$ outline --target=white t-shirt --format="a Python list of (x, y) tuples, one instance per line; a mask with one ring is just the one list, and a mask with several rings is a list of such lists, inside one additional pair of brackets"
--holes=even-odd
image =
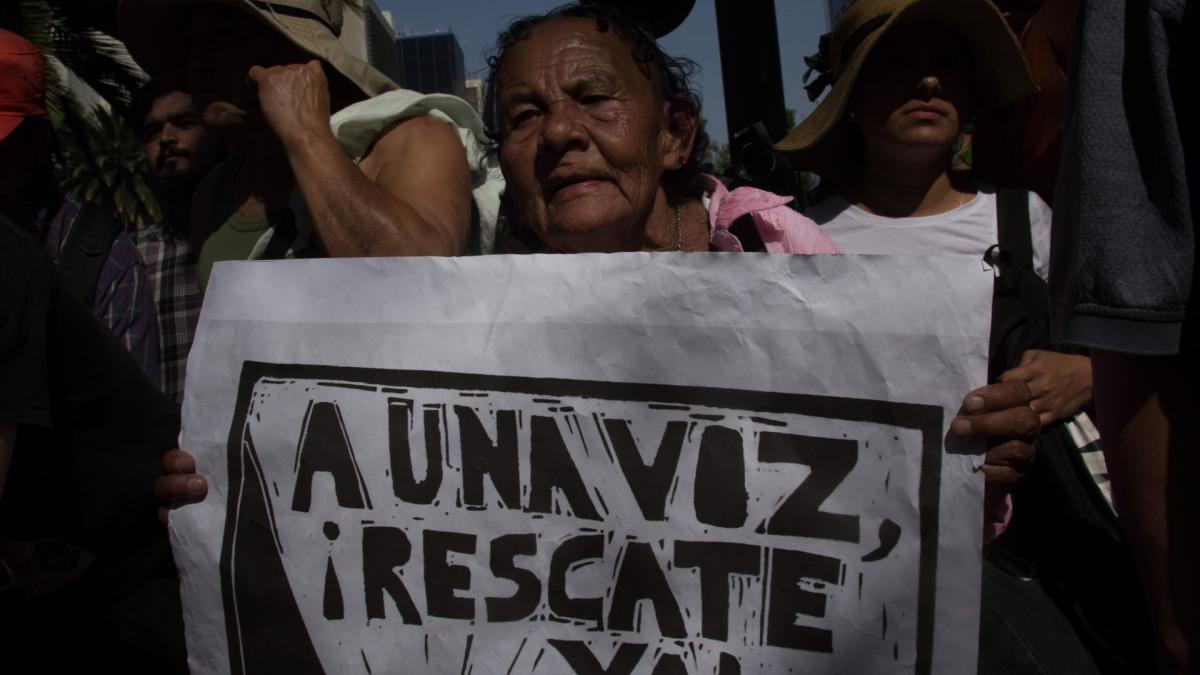
[[(983, 184), (977, 184), (978, 193), (973, 199), (953, 210), (933, 216), (892, 218), (872, 214), (850, 204), (839, 196), (833, 196), (807, 210), (805, 214), (819, 225), (848, 254), (907, 255), (968, 255), (981, 259), (989, 247), (997, 243), (997, 202), (994, 188)], [(1048, 275), (1052, 213), (1050, 207), (1037, 195), (1030, 191), (1029, 198), (1034, 271), (1045, 280)]]

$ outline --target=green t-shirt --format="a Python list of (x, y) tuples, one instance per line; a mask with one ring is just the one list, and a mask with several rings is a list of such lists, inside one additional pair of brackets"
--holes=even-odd
[(201, 293), (205, 292), (213, 264), (220, 261), (235, 260), (247, 260), (258, 242), (270, 228), (270, 223), (266, 216), (248, 218), (238, 215), (235, 211), (207, 239), (202, 247), (197, 266), (197, 278)]

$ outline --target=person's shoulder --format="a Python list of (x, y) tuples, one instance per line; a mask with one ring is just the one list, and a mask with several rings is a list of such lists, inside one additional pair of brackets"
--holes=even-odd
[(462, 143), (454, 127), (445, 121), (431, 115), (424, 115), (398, 120), (376, 138), (363, 156), (359, 164), (364, 173), (374, 181), (387, 169), (392, 175), (434, 167), (452, 167), (460, 164), (469, 173)]
[(358, 163), (381, 150), (386, 153), (393, 147), (406, 141), (442, 143), (448, 151), (451, 143), (461, 149), (466, 140), (461, 134), (483, 139), (482, 121), (472, 107), (462, 99), (446, 94), (424, 94), (399, 88), (351, 105), (334, 114), (330, 122), (333, 133), (349, 156)]
[(993, 196), (997, 193), (997, 187), (992, 183), (972, 177), (968, 179), (971, 184), (973, 184), (978, 194)]
[(827, 197), (825, 199), (803, 211), (803, 215), (820, 226), (824, 226), (830, 222), (835, 220), (850, 208), (850, 204), (839, 195), (834, 194)]
[(444, 120), (432, 115), (419, 115), (398, 120), (380, 134), (371, 153), (383, 149), (394, 148), (401, 144), (426, 143), (445, 144), (457, 151), (461, 151), (461, 143), (453, 126)]
[(379, 135), (395, 124), (408, 119), (432, 117), (476, 133), (482, 132), (482, 121), (478, 113), (463, 99), (447, 94), (427, 94), (398, 88), (355, 103), (340, 110), (332, 116), (330, 122), (333, 133), (344, 143), (360, 143), (362, 139), (354, 139), (355, 136)]
[(1049, 221), (1052, 216), (1052, 210), (1049, 204), (1042, 199), (1036, 192), (1025, 188), (998, 188), (984, 181), (974, 180), (979, 195), (986, 201), (996, 204), (1001, 191), (1015, 197), (1022, 193), (1026, 195), (1031, 220), (1035, 225), (1042, 221)]
[(1039, 219), (1048, 220), (1052, 218), (1052, 207), (1039, 195), (1033, 191), (1028, 191), (1028, 199), (1031, 218), (1037, 220)]

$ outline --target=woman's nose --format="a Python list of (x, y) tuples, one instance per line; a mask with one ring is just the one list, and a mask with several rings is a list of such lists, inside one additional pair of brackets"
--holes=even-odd
[(563, 152), (573, 149), (585, 149), (588, 144), (588, 137), (581, 119), (581, 111), (570, 101), (551, 106), (547, 111), (547, 117), (543, 125), (542, 135), (544, 143), (547, 149), (559, 152)]
[(917, 95), (921, 98), (932, 98), (941, 92), (941, 86), (940, 79), (935, 75), (930, 74), (923, 77), (917, 82), (916, 89)]

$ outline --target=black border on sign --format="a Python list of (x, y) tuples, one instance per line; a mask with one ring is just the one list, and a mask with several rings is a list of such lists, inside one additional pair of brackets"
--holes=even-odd
[[(284, 653), (305, 663), (293, 663), (287, 672), (299, 675), (324, 672), (319, 662), (308, 663), (307, 653), (316, 658), (310, 635), (281, 635), (279, 623), (272, 626), (275, 637), (263, 634), (242, 634), (237, 600), (259, 597), (265, 580), (257, 573), (249, 580), (245, 594), (233, 570), (233, 552), (238, 508), (247, 489), (243, 444), (253, 456), (253, 446), (244, 431), (254, 388), (261, 379), (310, 379), (402, 388), (429, 388), (627, 401), (697, 405), (760, 413), (787, 413), (841, 420), (875, 423), (916, 430), (922, 435), (922, 446), (918, 498), (920, 527), (916, 675), (929, 675), (932, 669), (943, 432), (943, 410), (940, 406), (840, 397), (670, 385), (595, 381), (294, 364), (279, 364), (245, 361), (241, 371), (235, 414), (228, 436), (229, 493), (220, 567), (231, 668), (234, 675), (266, 675), (280, 670), (260, 671), (251, 664), (264, 661), (249, 657), (248, 651), (259, 651), (261, 657), (278, 667)], [(251, 471), (257, 470), (257, 457), (251, 457)], [(272, 535), (275, 522), (268, 513)], [(287, 617), (279, 616), (280, 623), (287, 624)]]

